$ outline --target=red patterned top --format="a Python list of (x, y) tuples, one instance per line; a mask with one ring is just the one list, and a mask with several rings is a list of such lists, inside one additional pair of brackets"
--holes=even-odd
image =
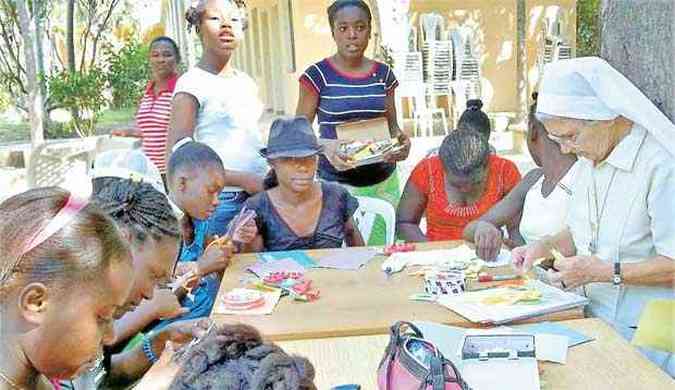
[(442, 161), (438, 155), (432, 155), (420, 161), (414, 169), (409, 179), (427, 198), (426, 210), (427, 226), (427, 237), (429, 241), (452, 240), (460, 240), (467, 224), (481, 216), (502, 199), (517, 185), (521, 178), (520, 174), (515, 164), (511, 161), (491, 154), (488, 159), (488, 173), (485, 191), (477, 202), (468, 206), (459, 206), (449, 205), (445, 188), (445, 175)]
[(166, 167), (165, 158), (165, 154), (171, 111), (171, 106), (172, 98), (178, 75), (173, 75), (168, 81), (167, 88), (155, 95), (154, 90), (154, 83), (152, 80), (148, 83), (145, 93), (140, 102), (136, 117), (136, 125), (141, 130), (142, 136), (142, 146), (146, 155), (157, 167), (161, 173), (165, 173)]

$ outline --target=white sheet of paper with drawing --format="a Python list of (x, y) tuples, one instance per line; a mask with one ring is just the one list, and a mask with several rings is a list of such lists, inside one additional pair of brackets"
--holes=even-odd
[(485, 298), (503, 295), (513, 291), (506, 288), (498, 288), (469, 292), (459, 295), (445, 295), (438, 298), (437, 303), (453, 311), (472, 322), (497, 325), (508, 323), (513, 321), (561, 311), (588, 304), (588, 299), (584, 297), (552, 287), (536, 280), (530, 280), (527, 286), (541, 292), (541, 302), (524, 304), (487, 304), (482, 302)]

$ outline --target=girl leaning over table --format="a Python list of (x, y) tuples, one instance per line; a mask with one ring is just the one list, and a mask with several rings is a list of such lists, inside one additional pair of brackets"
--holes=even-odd
[[(653, 299), (675, 299), (672, 282), (675, 271), (675, 150), (675, 126), (626, 78), (602, 59), (594, 57), (560, 61), (549, 65), (545, 72), (538, 100), (537, 117), (544, 124), (550, 138), (560, 144), (563, 152), (577, 154), (579, 169), (565, 230), (551, 237), (513, 250), (513, 262), (520, 270), (527, 270), (540, 257), (551, 257), (552, 248), (559, 250), (566, 258), (555, 262), (556, 273), (551, 277), (569, 289), (581, 286), (590, 300), (589, 313), (608, 322), (625, 338), (630, 339), (646, 304)], [(640, 349), (646, 356), (671, 374), (675, 374), (675, 362), (670, 354), (654, 350)]]
[[(320, 140), (324, 147), (324, 154), (319, 157), (319, 176), (323, 180), (347, 185), (354, 195), (382, 198), (396, 207), (400, 196), (399, 182), (395, 162), (406, 160), (410, 149), (410, 140), (401, 130), (396, 122), (395, 92), (398, 82), (391, 68), (385, 64), (365, 57), (371, 33), (371, 11), (363, 0), (337, 0), (328, 9), (328, 16), (333, 38), (338, 49), (335, 54), (308, 67), (299, 80), (300, 88), (296, 114), (307, 117), (311, 123), (318, 117)], [(343, 123), (385, 117), (392, 137), (397, 137), (403, 147), (384, 156), (384, 162), (354, 168), (339, 156), (336, 126)], [(385, 231), (383, 222), (378, 216), (370, 239), (365, 238), (370, 245), (384, 244)]]

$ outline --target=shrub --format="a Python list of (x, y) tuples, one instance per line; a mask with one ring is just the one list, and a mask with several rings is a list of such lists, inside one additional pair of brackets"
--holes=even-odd
[(148, 46), (134, 41), (125, 44), (125, 46), (117, 52), (108, 51), (106, 57), (106, 61), (109, 65), (107, 72), (107, 78), (108, 84), (111, 89), (112, 97), (111, 106), (116, 109), (135, 107), (144, 92), (144, 88), (147, 82), (151, 78), (148, 57)]
[(96, 122), (100, 112), (107, 104), (103, 94), (106, 84), (106, 74), (98, 68), (92, 68), (85, 72), (74, 72), (62, 71), (47, 77), (46, 82), (49, 97), (52, 107), (62, 108), (71, 112), (73, 116), (71, 122), (65, 127), (74, 132), (83, 137), (94, 135)]

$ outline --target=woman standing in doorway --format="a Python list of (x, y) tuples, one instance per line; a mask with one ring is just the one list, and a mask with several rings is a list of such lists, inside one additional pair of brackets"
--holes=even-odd
[(198, 64), (179, 78), (174, 95), (167, 153), (170, 154), (171, 148), (180, 139), (190, 137), (211, 147), (220, 157), (228, 173), (223, 190), (220, 195), (218, 207), (207, 221), (194, 221), (195, 226), (204, 223), (208, 224), (205, 230), (207, 235), (224, 235), (229, 222), (240, 210), (247, 197), (262, 190), (262, 179), (267, 171), (267, 163), (257, 152), (262, 146), (258, 129), (258, 122), (263, 109), (255, 82), (246, 74), (232, 67), (231, 58), (241, 41), (247, 25), (244, 2), (239, 0), (200, 0), (188, 9), (186, 16), (189, 27), (194, 27), (201, 40), (204, 52)]
[[(304, 116), (311, 122), (318, 117), (321, 142), (324, 146), (324, 154), (319, 161), (319, 176), (324, 180), (337, 182), (353, 187), (353, 194), (383, 198), (395, 207), (400, 197), (398, 177), (396, 170), (396, 162), (406, 160), (410, 149), (410, 140), (399, 128), (396, 118), (394, 90), (399, 84), (389, 66), (366, 57), (365, 53), (370, 39), (372, 16), (368, 6), (363, 0), (337, 0), (328, 9), (329, 22), (337, 50), (335, 54), (312, 65), (301, 75), (299, 98), (296, 114)], [(397, 136), (403, 148), (385, 155), (384, 162), (353, 168), (339, 156), (336, 126), (347, 122), (378, 118), (386, 117), (392, 138)], [(375, 225), (369, 244), (384, 244), (384, 227), (381, 221)]]

